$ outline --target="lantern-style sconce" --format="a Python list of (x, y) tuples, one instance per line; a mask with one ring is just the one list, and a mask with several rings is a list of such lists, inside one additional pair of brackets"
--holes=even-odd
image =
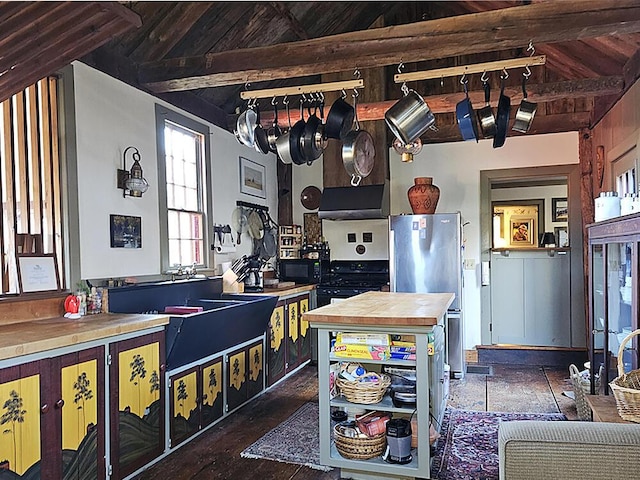
[[(147, 191), (149, 185), (147, 181), (143, 176), (143, 172), (140, 163), (140, 155), (138, 149), (132, 146), (128, 146), (124, 151), (123, 156), (123, 169), (118, 169), (117, 174), (117, 186), (119, 189), (123, 189), (123, 197), (129, 196), (136, 197), (141, 197), (143, 193)], [(131, 149), (134, 149), (132, 156), (134, 162), (129, 172), (126, 168), (126, 164), (127, 152)]]

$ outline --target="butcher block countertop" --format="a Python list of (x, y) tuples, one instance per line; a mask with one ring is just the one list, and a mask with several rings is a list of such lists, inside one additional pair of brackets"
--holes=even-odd
[[(256, 294), (278, 296), (282, 297), (299, 293), (305, 293), (311, 291), (316, 288), (316, 284), (295, 284), (295, 285), (271, 287), (267, 286), (264, 287), (264, 291)], [(244, 292), (250, 294), (254, 294), (251, 292)]]
[(407, 293), (371, 291), (352, 297), (340, 302), (318, 308), (304, 313), (303, 319), (312, 323), (312, 327), (316, 324), (340, 324), (367, 325), (428, 326), (435, 326), (444, 315), (454, 299), (454, 293), (439, 293), (435, 294), (421, 293)]
[(0, 325), (0, 360), (7, 359), (57, 348), (70, 346), (84, 342), (98, 340), (117, 335), (139, 331), (158, 326), (168, 325), (170, 317), (162, 315), (122, 314), (101, 314), (84, 316), (78, 319), (59, 317), (5, 325)]

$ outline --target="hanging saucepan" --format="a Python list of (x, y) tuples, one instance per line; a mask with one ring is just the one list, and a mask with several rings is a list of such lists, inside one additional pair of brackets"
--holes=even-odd
[(252, 210), (248, 217), (248, 232), (251, 238), (255, 240), (259, 240), (263, 238), (264, 232), (264, 225), (262, 219), (260, 215), (256, 210)]
[(254, 103), (250, 100), (246, 110), (238, 116), (236, 126), (235, 134), (240, 143), (251, 148), (254, 148), (255, 139), (254, 138), (254, 132), (257, 121), (257, 115), (254, 109)]
[(482, 78), (485, 100), (485, 106), (480, 109), (478, 113), (478, 119), (484, 138), (491, 138), (495, 136), (496, 132), (496, 120), (490, 102), (490, 84), (483, 74)]
[(464, 74), (461, 82), (463, 85), (466, 98), (456, 104), (456, 117), (460, 132), (464, 141), (473, 140), (478, 141), (476, 118), (468, 94), (468, 80)]
[(277, 154), (277, 140), (282, 133), (280, 128), (278, 125), (278, 112), (277, 103), (274, 98), (272, 104), (274, 107), (274, 120), (272, 125), (267, 131), (267, 139), (269, 147), (269, 151)]
[(300, 99), (300, 119), (294, 124), (289, 133), (289, 149), (292, 160), (294, 164), (299, 165), (305, 164), (306, 160), (302, 151), (302, 137), (303, 139), (306, 124), (304, 120), (304, 100)]
[(409, 90), (405, 84), (403, 87), (404, 97), (397, 101), (385, 114), (385, 121), (392, 132), (398, 138), (402, 140), (405, 144), (409, 144), (419, 137), (428, 129), (433, 127), (435, 123), (435, 116), (421, 96), (413, 90)]
[(289, 141), (290, 133), (292, 128), (289, 107), (289, 103), (286, 97), (283, 101), (285, 105), (287, 114), (289, 128), (287, 132), (282, 134), (277, 138), (276, 143), (277, 154), (281, 161), (285, 164), (292, 164), (293, 160), (289, 148)]
[(322, 121), (324, 117), (324, 106), (321, 102), (319, 105), (320, 114), (320, 118), (316, 117), (315, 110), (312, 114), (309, 107), (309, 114), (301, 140), (302, 152), (307, 164), (310, 164), (321, 156), (326, 146), (326, 139), (324, 133), (325, 128)]
[(255, 130), (254, 131), (254, 137), (255, 149), (260, 153), (266, 154), (270, 151), (269, 146), (267, 131), (262, 127), (260, 123), (260, 118), (259, 107), (260, 106), (256, 105), (256, 117), (257, 117)]
[(342, 152), (343, 165), (345, 169), (351, 177), (351, 186), (358, 186), (363, 178), (369, 175), (373, 169), (375, 158), (375, 147), (373, 139), (369, 132), (360, 129), (357, 117), (356, 99), (359, 93), (354, 89), (353, 100), (354, 98), (355, 123), (355, 129), (349, 132), (343, 141)]
[(531, 125), (537, 109), (537, 103), (534, 103), (527, 101), (526, 83), (528, 79), (528, 75), (523, 74), (522, 86), (523, 98), (516, 113), (514, 125), (513, 125), (512, 129), (521, 133), (527, 133)]
[(265, 227), (260, 250), (260, 258), (265, 261), (267, 261), (276, 255), (277, 251), (277, 227), (272, 223), (268, 214), (265, 211), (262, 215), (262, 219)]
[(501, 91), (498, 104), (496, 127), (496, 133), (493, 139), (493, 148), (498, 148), (503, 146), (505, 141), (508, 127), (510, 112), (510, 98), (504, 94), (505, 81), (509, 74), (505, 72), (501, 76)]
[(327, 116), (325, 127), (325, 136), (328, 138), (343, 140), (352, 127), (355, 113), (353, 108), (349, 103), (345, 101), (346, 93), (343, 89), (341, 97), (334, 101)]

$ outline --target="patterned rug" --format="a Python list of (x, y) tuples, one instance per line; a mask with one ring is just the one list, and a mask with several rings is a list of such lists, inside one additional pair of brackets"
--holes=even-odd
[(241, 457), (259, 459), (265, 459), (294, 464), (303, 465), (317, 470), (330, 471), (331, 467), (320, 465), (319, 450), (318, 403), (306, 403), (285, 421), (270, 431), (247, 448), (241, 452)]
[(501, 421), (524, 420), (548, 420), (553, 421), (566, 420), (564, 414), (514, 413), (471, 411), (447, 408), (444, 416), (440, 439), (437, 445), (431, 468), (431, 477), (438, 480), (497, 480), (499, 476), (498, 455), (498, 427)]

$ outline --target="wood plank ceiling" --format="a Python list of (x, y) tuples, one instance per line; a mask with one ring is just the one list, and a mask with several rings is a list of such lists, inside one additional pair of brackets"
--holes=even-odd
[[(547, 55), (547, 65), (533, 67), (528, 89), (530, 101), (538, 102), (538, 110), (530, 134), (573, 130), (594, 125), (638, 76), (640, 61), (640, 5), (637, 0), (619, 0), (546, 2), (513, 0), (509, 1), (355, 2), (126, 2), (120, 6), (141, 18), (141, 27), (120, 33), (104, 45), (96, 38), (96, 49), (82, 57), (82, 61), (225, 128), (234, 124), (235, 115), (246, 106), (238, 94), (246, 88), (253, 89), (320, 83), (324, 74), (338, 74), (350, 79), (355, 69), (383, 69), (387, 80), (381, 97), (387, 101), (360, 104), (361, 121), (380, 121), (386, 109), (401, 96), (400, 86), (392, 81), (399, 62), (405, 63), (405, 71), (423, 70), (527, 56), (526, 46), (531, 39), (537, 54)], [(460, 141), (461, 137), (455, 121), (455, 104), (464, 97), (458, 77), (412, 82), (409, 86), (422, 94), (437, 115), (438, 132), (430, 132), (423, 137), (424, 142)], [(40, 2), (23, 2), (14, 8), (43, 26), (56, 17), (55, 8), (40, 6)], [(520, 89), (522, 69), (514, 69), (507, 80), (507, 92), (516, 107), (522, 96)], [(480, 75), (470, 75), (470, 98), (475, 105), (483, 103)], [(3, 32), (10, 21), (8, 10), (13, 3), (5, 1), (0, 10), (0, 22)], [(497, 71), (490, 74), (496, 104), (500, 82)], [(102, 1), (71, 4), (101, 5)], [(68, 62), (74, 59), (68, 55), (61, 58)]]

